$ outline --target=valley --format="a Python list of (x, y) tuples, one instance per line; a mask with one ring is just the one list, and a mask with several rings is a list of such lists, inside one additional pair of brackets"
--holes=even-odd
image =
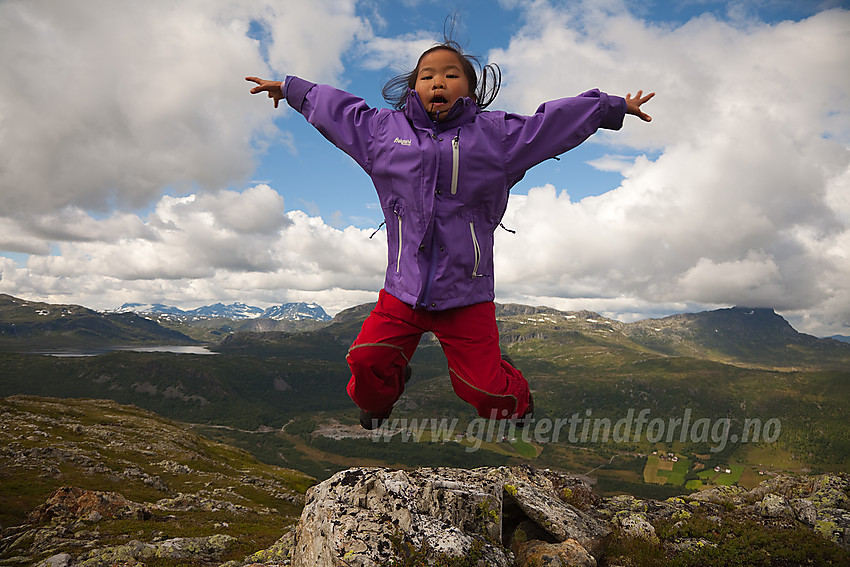
[[(262, 330), (256, 319), (253, 329), (230, 330), (242, 323), (228, 319), (205, 319), (202, 328), (176, 320), (160, 323), (129, 313), (106, 315), (66, 307), (59, 324), (33, 312), (57, 310), (49, 307), (5, 299), (0, 305), (0, 396), (28, 395), (56, 398), (110, 399), (176, 420), (209, 439), (240, 447), (266, 464), (295, 469), (320, 480), (346, 468), (359, 465), (472, 467), (525, 464), (592, 475), (601, 494), (627, 493), (658, 498), (730, 483), (750, 488), (771, 474), (846, 471), (850, 462), (850, 431), (843, 416), (850, 396), (850, 344), (799, 334), (773, 310), (735, 308), (626, 324), (589, 312), (567, 312), (517, 305), (498, 305), (497, 316), (504, 348), (528, 378), (536, 401), (535, 423), (522, 433), (480, 419), (454, 394), (447, 379), (445, 360), (435, 338), (426, 334), (413, 361), (414, 377), (384, 430), (365, 435), (357, 424), (357, 412), (344, 391), (349, 376), (344, 356), (370, 306), (364, 304), (299, 330)], [(204, 346), (216, 356), (115, 350), (97, 356), (64, 358), (28, 353), (35, 343), (54, 348), (90, 345), (153, 346), (179, 334), (184, 345)]]

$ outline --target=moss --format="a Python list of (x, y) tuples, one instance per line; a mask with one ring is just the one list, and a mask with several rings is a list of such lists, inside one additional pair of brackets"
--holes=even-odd
[(511, 484), (505, 484), (504, 487), (505, 492), (512, 496), (516, 496), (518, 491), (517, 487)]
[(499, 512), (496, 506), (488, 499), (484, 499), (479, 503), (478, 507), (482, 518), (485, 522), (489, 521), (498, 522), (499, 518)]
[(678, 510), (672, 515), (671, 519), (675, 522), (691, 519), (691, 513), (686, 510)]
[(828, 539), (832, 539), (835, 533), (838, 529), (836, 522), (827, 520), (818, 520), (815, 525), (815, 531), (821, 534)]
[(521, 527), (517, 527), (514, 531), (512, 535), (512, 541), (516, 543), (526, 542), (529, 538), (525, 531)]

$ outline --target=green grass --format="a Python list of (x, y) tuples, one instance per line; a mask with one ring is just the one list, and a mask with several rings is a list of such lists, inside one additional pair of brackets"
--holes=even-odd
[(685, 476), (690, 468), (691, 462), (687, 458), (679, 457), (679, 460), (673, 464), (673, 469), (667, 476), (667, 483), (675, 485), (683, 485)]
[(742, 465), (730, 465), (729, 468), (732, 472), (728, 474), (724, 473), (715, 478), (718, 485), (722, 485), (729, 486), (737, 484), (743, 474), (745, 467)]
[(527, 443), (521, 439), (517, 439), (517, 440), (511, 443), (514, 449), (519, 455), (527, 459), (534, 459), (537, 455), (537, 450), (534, 446), (529, 443)]

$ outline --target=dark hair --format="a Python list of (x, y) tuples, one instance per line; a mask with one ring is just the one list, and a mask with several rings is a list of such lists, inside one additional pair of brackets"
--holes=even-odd
[(441, 49), (452, 51), (458, 56), (464, 73), (470, 86), (472, 97), (479, 108), (484, 109), (490, 105), (496, 97), (499, 91), (501, 82), (501, 71), (498, 65), (494, 63), (482, 65), (477, 57), (464, 54), (460, 44), (444, 36), (444, 41), (430, 48), (421, 54), (415, 68), (411, 71), (392, 78), (383, 86), (382, 95), (386, 102), (398, 110), (405, 106), (410, 89), (414, 89), (421, 61), (426, 55)]

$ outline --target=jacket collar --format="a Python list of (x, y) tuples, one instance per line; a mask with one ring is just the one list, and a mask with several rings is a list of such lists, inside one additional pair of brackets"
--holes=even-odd
[(434, 129), (441, 132), (464, 124), (471, 121), (480, 110), (470, 97), (464, 97), (457, 100), (447, 112), (448, 119), (438, 122), (433, 120), (428, 114), (417, 92), (413, 89), (409, 89), (408, 94), (403, 112), (416, 128), (429, 130)]

